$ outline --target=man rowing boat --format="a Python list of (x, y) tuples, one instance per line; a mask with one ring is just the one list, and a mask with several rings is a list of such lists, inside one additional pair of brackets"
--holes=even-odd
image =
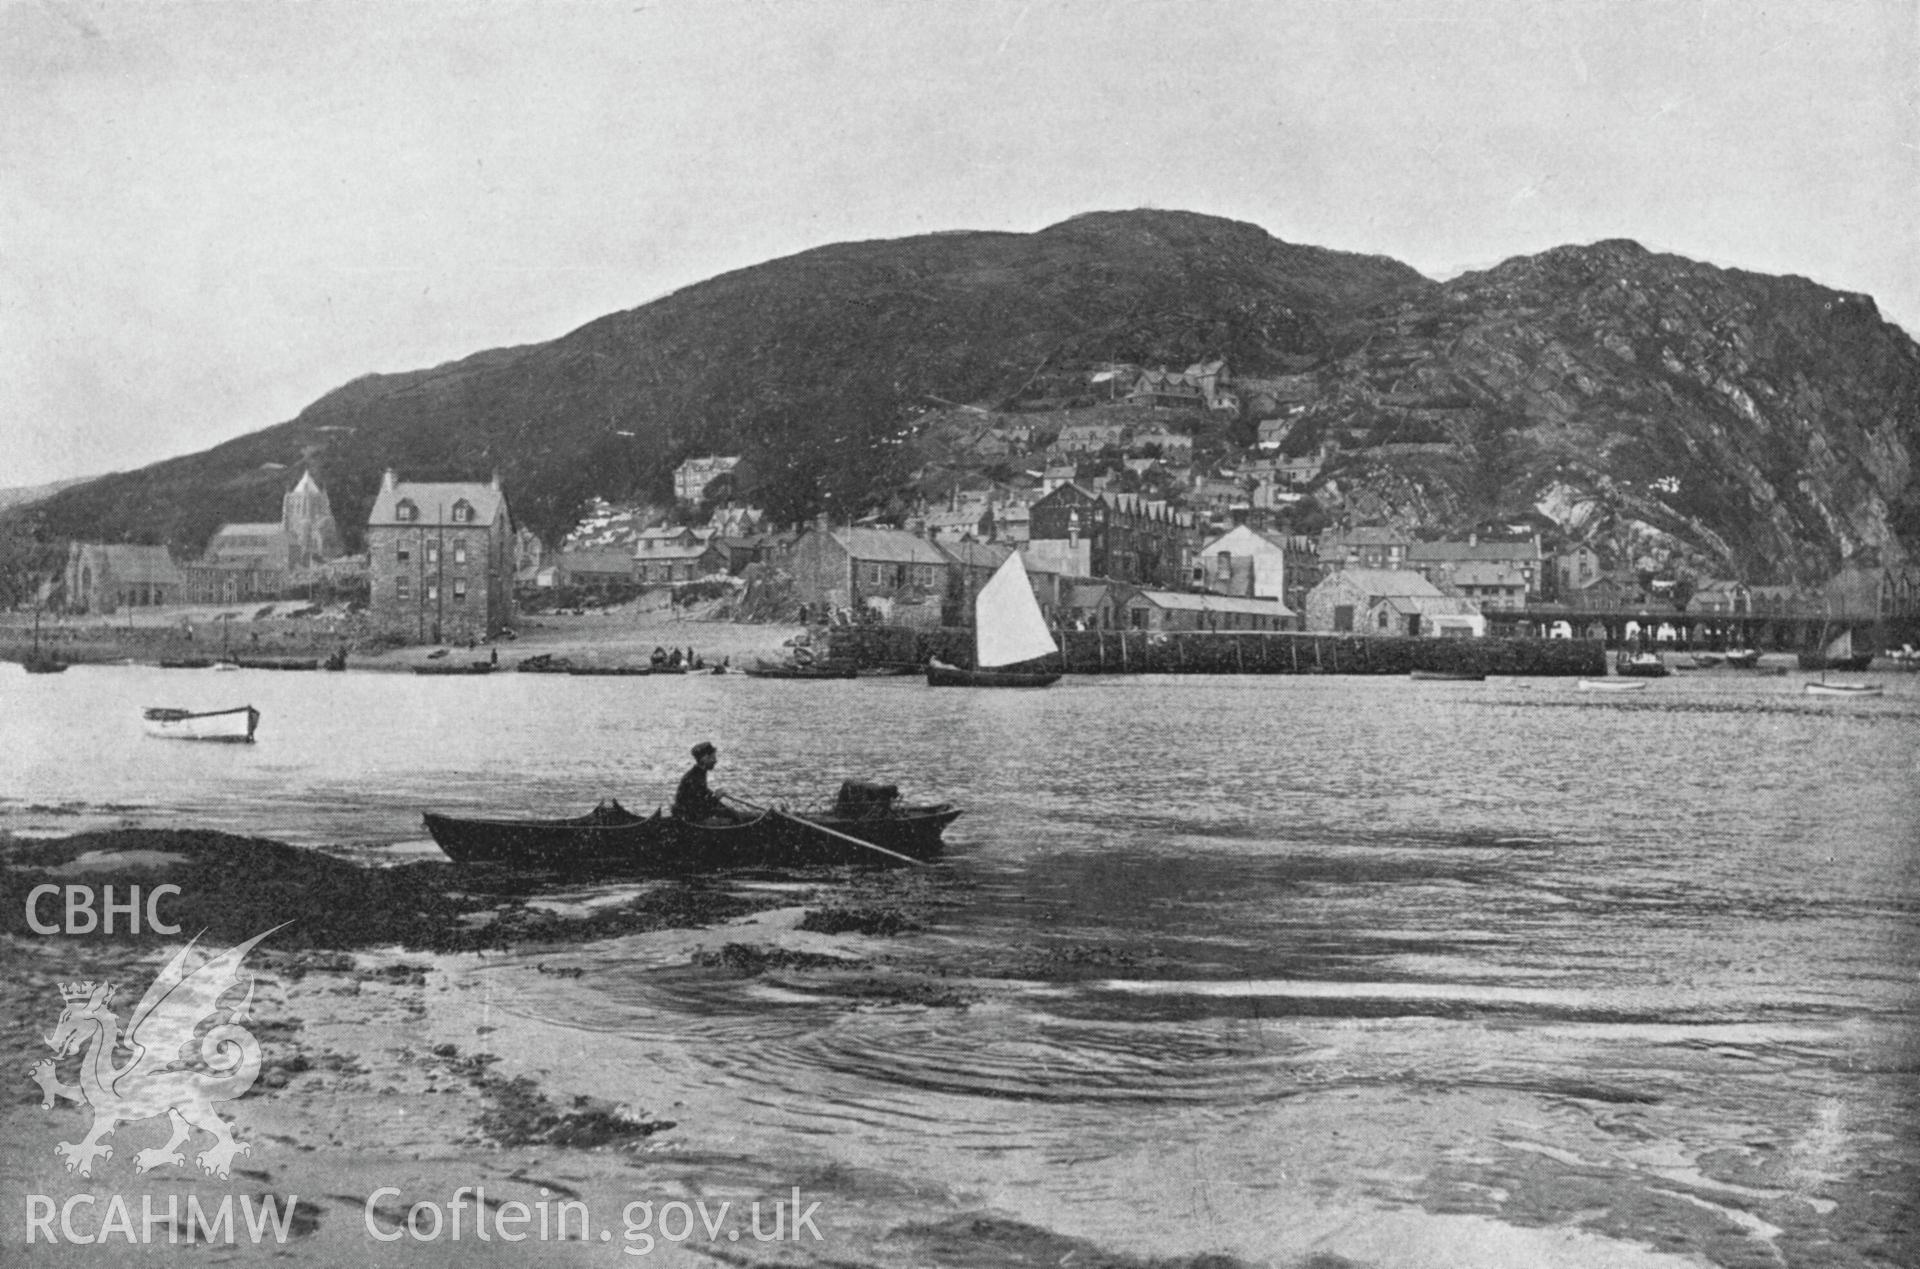
[(695, 765), (681, 778), (672, 808), (673, 818), (694, 823), (719, 821), (725, 823), (737, 822), (741, 818), (723, 803), (721, 796), (708, 789), (707, 775), (717, 764), (717, 750), (712, 743), (703, 741), (692, 748)]

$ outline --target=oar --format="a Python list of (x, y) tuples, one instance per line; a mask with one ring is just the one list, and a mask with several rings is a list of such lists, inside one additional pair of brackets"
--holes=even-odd
[(811, 830), (849, 842), (916, 866), (927, 866), (926, 862), (793, 815), (779, 809), (760, 805), (728, 794), (719, 795), (746, 808), (768, 814), (772, 814)]

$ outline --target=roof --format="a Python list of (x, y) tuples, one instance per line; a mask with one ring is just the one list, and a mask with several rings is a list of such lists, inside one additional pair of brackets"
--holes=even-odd
[(231, 523), (220, 526), (215, 533), (215, 539), (227, 536), (279, 536), (285, 533), (283, 523), (276, 521), (253, 523)]
[[(1221, 549), (1228, 549), (1237, 554), (1253, 554), (1255, 549), (1263, 552), (1285, 553), (1284, 543), (1269, 535), (1244, 525), (1239, 525), (1213, 538), (1200, 548), (1200, 555), (1217, 555)], [(1254, 549), (1235, 551), (1231, 549), (1242, 546)]]
[(1406, 597), (1443, 598), (1441, 592), (1418, 572), (1407, 570), (1356, 568), (1345, 568), (1329, 573), (1315, 589), (1334, 586), (1344, 582), (1372, 597)]
[(1165, 610), (1281, 616), (1293, 616), (1292, 611), (1279, 601), (1216, 595), (1141, 589), (1137, 593), (1139, 598)]
[(1379, 597), (1377, 601), (1402, 612), (1414, 612), (1426, 616), (1481, 616), (1481, 610), (1472, 600), (1462, 597), (1437, 594), (1431, 595), (1388, 595)]
[(592, 572), (631, 573), (634, 559), (628, 551), (618, 548), (588, 548), (577, 550), (563, 550), (556, 561), (569, 572)]
[(1471, 561), (1460, 565), (1452, 570), (1447, 580), (1456, 585), (1522, 587), (1526, 586), (1526, 579), (1518, 569), (1509, 564), (1489, 562)]
[(93, 553), (111, 579), (116, 581), (169, 584), (182, 584), (183, 578), (166, 547), (154, 545), (112, 544), (89, 544), (84, 549)]
[(1329, 530), (1322, 539), (1332, 545), (1378, 545), (1409, 544), (1412, 540), (1406, 531), (1384, 526), (1360, 526), (1342, 531)]
[(938, 545), (926, 539), (899, 529), (853, 527), (830, 530), (832, 537), (844, 547), (852, 558), (865, 561), (910, 564), (928, 564), (945, 565), (949, 561)]
[[(471, 524), (490, 525), (504, 512), (506, 503), (502, 491), (494, 484), (479, 482), (399, 482), (384, 484), (376, 494), (368, 519), (369, 526), (405, 525), (455, 525), (450, 513), (454, 505), (462, 499), (472, 506), (474, 514)], [(410, 500), (418, 509), (418, 520), (401, 521), (394, 512), (402, 500)]]
[(1009, 544), (962, 541), (942, 545), (941, 549), (954, 562), (968, 567), (997, 568), (1014, 550)]
[(1117, 588), (1105, 583), (1071, 583), (1063, 600), (1063, 605), (1070, 608), (1086, 610), (1100, 608), (1113, 596)]
[(704, 540), (690, 545), (663, 545), (625, 556), (629, 562), (647, 563), (661, 561), (695, 561), (718, 549), (714, 542)]
[(1407, 558), (1412, 563), (1531, 560), (1540, 559), (1540, 553), (1536, 542), (1530, 540), (1515, 542), (1413, 542), (1408, 545)]

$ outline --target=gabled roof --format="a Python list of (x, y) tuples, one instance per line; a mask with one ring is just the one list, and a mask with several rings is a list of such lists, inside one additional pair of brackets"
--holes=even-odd
[(1516, 542), (1413, 542), (1408, 545), (1407, 560), (1416, 563), (1452, 563), (1473, 561), (1488, 562), (1538, 559), (1540, 555), (1536, 542), (1529, 540)]
[(926, 539), (899, 529), (854, 527), (831, 530), (831, 536), (845, 548), (853, 559), (870, 562), (945, 565), (948, 561), (940, 546)]
[(1454, 585), (1482, 586), (1525, 587), (1527, 578), (1512, 564), (1477, 561), (1458, 564), (1447, 577)]
[(992, 569), (997, 568), (1015, 550), (1010, 544), (961, 541), (952, 543), (941, 544), (940, 548), (953, 562), (968, 567)]
[(91, 554), (112, 581), (181, 585), (183, 578), (166, 547), (154, 545), (118, 544), (89, 544), (80, 548)]
[(1372, 597), (1409, 597), (1442, 598), (1442, 594), (1435, 586), (1416, 571), (1404, 570), (1359, 568), (1346, 568), (1330, 572), (1316, 588), (1348, 585)]
[(239, 523), (224, 524), (217, 529), (213, 541), (226, 537), (252, 537), (283, 536), (285, 532), (282, 522)]
[(1278, 600), (1141, 589), (1137, 593), (1139, 598), (1165, 610), (1280, 616), (1293, 616), (1293, 612)]
[[(367, 521), (369, 526), (407, 525), (454, 526), (458, 523), (452, 518), (454, 505), (464, 499), (474, 511), (470, 525), (492, 525), (505, 509), (505, 497), (497, 486), (480, 482), (411, 482), (399, 481), (382, 487), (377, 493)], [(394, 512), (402, 500), (411, 501), (418, 510), (418, 519), (401, 521)]]
[(645, 563), (663, 561), (696, 561), (719, 548), (707, 539), (685, 545), (663, 545), (636, 552), (627, 557), (630, 562)]

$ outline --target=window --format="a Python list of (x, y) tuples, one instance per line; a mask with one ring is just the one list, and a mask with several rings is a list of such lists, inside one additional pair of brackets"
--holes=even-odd
[(1231, 554), (1226, 551), (1220, 551), (1217, 557), (1217, 571), (1216, 575), (1219, 580), (1226, 581), (1231, 579)]
[(410, 550), (408, 546), (404, 544), (398, 545), (396, 554), (398, 562), (403, 563), (409, 562), (410, 558)]
[(1354, 607), (1350, 605), (1337, 605), (1334, 609), (1334, 631), (1339, 632), (1351, 632), (1354, 627)]
[(426, 548), (426, 562), (429, 564), (437, 564), (439, 561), (439, 548), (437, 544), (429, 544)]
[(403, 499), (397, 503), (395, 510), (395, 520), (403, 522), (412, 522), (418, 520), (418, 508), (411, 500)]
[(439, 584), (435, 581), (429, 581), (425, 587), (425, 599), (430, 602), (437, 601), (439, 597)]
[(453, 598), (457, 601), (463, 601), (467, 596), (467, 583), (465, 578), (456, 578), (453, 583)]
[(402, 601), (411, 599), (411, 586), (410, 579), (403, 575), (396, 579), (396, 597)]
[(467, 562), (467, 551), (464, 543), (456, 543), (453, 553), (453, 561), (457, 564), (463, 564)]
[(470, 523), (473, 519), (473, 507), (463, 499), (456, 502), (452, 509), (452, 520), (456, 523)]

